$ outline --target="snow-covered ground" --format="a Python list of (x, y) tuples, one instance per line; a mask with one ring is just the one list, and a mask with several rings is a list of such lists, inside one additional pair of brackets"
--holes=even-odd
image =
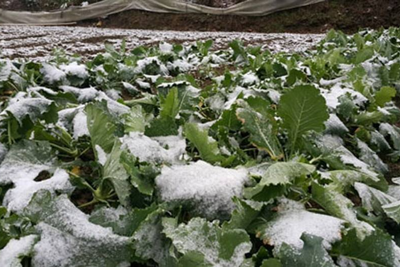
[(236, 39), (241, 40), (246, 44), (258, 45), (263, 46), (275, 52), (286, 51), (300, 51), (305, 50), (311, 47), (323, 37), (323, 35), (309, 34), (271, 34), (228, 32), (188, 32), (166, 31), (140, 30), (110, 29), (79, 27), (50, 27), (28, 26), (0, 26), (0, 52), (2, 57), (40, 59), (48, 58), (55, 48), (62, 48), (69, 54), (76, 53), (88, 57), (104, 50), (104, 43), (107, 42), (114, 44), (118, 47), (124, 38), (126, 40), (127, 48), (130, 49), (140, 45), (147, 45), (156, 44), (160, 42), (183, 43), (190, 43), (199, 40), (214, 40), (215, 48), (221, 48), (226, 47), (229, 42)]

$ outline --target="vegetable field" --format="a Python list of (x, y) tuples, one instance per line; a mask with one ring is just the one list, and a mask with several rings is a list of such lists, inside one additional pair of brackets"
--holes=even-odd
[(128, 50), (125, 41), (118, 48), (106, 43), (106, 52), (87, 59), (67, 55), (59, 50), (49, 59), (42, 61), (0, 59), (0, 266), (69, 267), (91, 266), (96, 267), (134, 266), (195, 267), (199, 266), (242, 267), (400, 266), (400, 175), (395, 172), (400, 156), (400, 109), (395, 105), (400, 87), (400, 28), (376, 31), (363, 31), (351, 36), (333, 30), (313, 48), (303, 52), (273, 52), (233, 40), (227, 48), (214, 49), (212, 41), (199, 41), (189, 45), (161, 43), (157, 46), (138, 46)]

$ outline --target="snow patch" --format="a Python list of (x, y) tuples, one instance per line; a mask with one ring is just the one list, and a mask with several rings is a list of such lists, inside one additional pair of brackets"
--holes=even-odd
[(235, 207), (231, 199), (235, 196), (240, 197), (242, 193), (243, 186), (248, 180), (248, 174), (246, 170), (242, 169), (238, 170), (230, 169), (214, 166), (202, 161), (198, 161), (189, 165), (166, 167), (163, 168), (161, 173), (156, 179), (156, 184), (162, 200), (168, 202), (175, 202), (180, 203), (185, 202), (193, 207), (196, 212), (211, 218), (221, 215), (223, 216), (231, 213)]

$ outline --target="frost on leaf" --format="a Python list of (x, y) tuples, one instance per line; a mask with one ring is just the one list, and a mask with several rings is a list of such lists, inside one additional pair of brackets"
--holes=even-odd
[(285, 243), (281, 247), (279, 254), (283, 266), (286, 267), (332, 267), (336, 266), (326, 250), (323, 245), (323, 240), (321, 237), (305, 234), (301, 235), (301, 240), (305, 243), (301, 249), (293, 247)]
[(0, 251), (0, 266), (9, 267), (22, 267), (21, 261), (23, 257), (31, 255), (32, 249), (37, 239), (37, 235), (30, 235), (21, 238), (18, 240), (14, 239), (10, 240), (8, 244)]
[(48, 171), (54, 168), (54, 156), (51, 150), (49, 143), (45, 142), (36, 142), (24, 140), (12, 146), (9, 152), (0, 166), (0, 184), (6, 184), (14, 182), (21, 179), (27, 179), (32, 180), (36, 178), (41, 171)]
[(126, 149), (133, 155), (138, 158), (140, 162), (161, 163), (171, 163), (178, 162), (180, 157), (185, 153), (186, 145), (186, 141), (178, 136), (173, 136), (152, 138), (148, 137), (141, 133), (137, 132), (132, 132), (128, 135), (124, 136), (121, 140), (122, 144), (122, 148)]
[(129, 261), (131, 257), (131, 252), (129, 248), (129, 238), (114, 234), (110, 228), (105, 228), (89, 222), (87, 215), (82, 212), (64, 195), (57, 197), (52, 197), (48, 191), (40, 190), (33, 198), (30, 204), (24, 210), (23, 214), (33, 221), (37, 223), (36, 228), (40, 236), (40, 240), (34, 247), (32, 262), (34, 266), (59, 267), (101, 266), (108, 267), (113, 267), (122, 262)]
[(237, 229), (233, 230), (227, 230), (219, 227), (217, 222), (208, 222), (204, 219), (200, 218), (194, 218), (186, 224), (181, 224), (176, 227), (170, 223), (164, 223), (164, 233), (172, 240), (173, 244), (179, 252), (183, 254), (181, 261), (187, 261), (196, 259), (197, 263), (201, 263), (201, 266), (240, 267), (245, 258), (245, 254), (249, 252), (252, 246), (250, 242), (249, 237), (245, 231)]
[(241, 196), (244, 185), (248, 179), (247, 171), (241, 170), (228, 169), (214, 166), (202, 161), (198, 161), (189, 165), (166, 167), (163, 168), (161, 174), (156, 179), (156, 184), (163, 201), (182, 204), (193, 209), (194, 212), (209, 218), (228, 217), (235, 207), (232, 198)]
[(279, 251), (282, 244), (285, 243), (299, 249), (303, 248), (303, 242), (301, 239), (302, 234), (305, 233), (323, 238), (323, 246), (328, 249), (331, 247), (331, 244), (341, 239), (341, 231), (343, 227), (344, 221), (340, 219), (331, 216), (323, 215), (306, 211), (302, 204), (288, 199), (283, 199), (278, 207), (278, 212), (274, 215), (273, 219), (259, 226), (257, 232), (261, 239), (267, 244), (275, 246), (275, 251)]

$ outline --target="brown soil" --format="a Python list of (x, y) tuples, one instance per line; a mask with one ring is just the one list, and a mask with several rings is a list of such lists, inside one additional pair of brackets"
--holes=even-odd
[(383, 1), (375, 0), (332, 0), (321, 3), (291, 10), (279, 12), (268, 16), (258, 17), (230, 16), (219, 16), (199, 14), (162, 14), (133, 10), (112, 15), (105, 19), (94, 20), (82, 22), (81, 25), (94, 25), (102, 27), (117, 28), (148, 29), (171, 30), (204, 31), (234, 31), (267, 32), (320, 33), (332, 28), (342, 30), (349, 33), (355, 32), (361, 28), (375, 28), (395, 26), (400, 26), (400, 0), (387, 0)]

